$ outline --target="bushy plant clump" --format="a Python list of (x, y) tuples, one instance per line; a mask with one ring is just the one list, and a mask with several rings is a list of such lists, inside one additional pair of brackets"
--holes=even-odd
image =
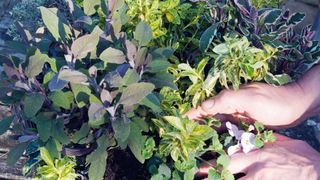
[[(18, 46), (16, 42), (8, 42), (6, 47), (11, 53), (1, 55), (0, 102), (12, 108), (13, 115), (0, 121), (0, 135), (10, 128), (19, 135), (20, 144), (11, 150), (6, 161), (13, 165), (24, 152), (29, 158), (24, 167), (24, 173), (28, 174), (32, 169), (36, 169), (40, 179), (71, 179), (82, 176), (87, 176), (91, 179), (103, 179), (107, 163), (108, 153), (114, 148), (129, 149), (140, 163), (146, 163), (152, 179), (193, 179), (201, 162), (209, 163), (202, 156), (212, 152), (218, 163), (212, 167), (208, 177), (219, 179), (234, 179), (233, 175), (227, 170), (229, 149), (253, 136), (254, 141), (241, 147), (244, 152), (263, 147), (264, 143), (275, 140), (271, 131), (266, 130), (259, 122), (253, 125), (242, 123), (238, 127), (228, 123), (229, 133), (217, 133), (214, 127), (221, 127), (221, 122), (213, 117), (202, 120), (201, 124), (190, 120), (182, 115), (191, 109), (198, 106), (201, 102), (227, 88), (237, 90), (241, 84), (257, 81), (262, 81), (276, 85), (281, 85), (289, 82), (320, 61), (320, 50), (319, 43), (312, 40), (312, 32), (308, 26), (300, 33), (293, 32), (293, 28), (303, 19), (304, 15), (299, 13), (294, 14), (275, 8), (256, 8), (250, 1), (230, 0), (191, 1), (141, 0), (137, 1), (123, 0), (87, 0), (79, 1), (65, 0), (68, 6), (67, 17), (56, 8), (39, 7), (46, 30), (31, 38), (26, 34), (22, 34), (25, 43)], [(234, 130), (243, 132), (243, 137), (234, 137)]]

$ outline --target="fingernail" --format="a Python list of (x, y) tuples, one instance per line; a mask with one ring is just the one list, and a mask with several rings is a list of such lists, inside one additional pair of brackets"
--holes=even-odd
[(208, 100), (206, 101), (201, 104), (201, 108), (206, 111), (212, 109), (213, 108), (215, 103), (214, 104), (214, 100)]

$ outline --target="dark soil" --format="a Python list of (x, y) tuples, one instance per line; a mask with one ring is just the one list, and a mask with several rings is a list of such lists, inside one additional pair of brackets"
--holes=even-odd
[(107, 162), (107, 167), (105, 176), (104, 180), (145, 180), (150, 179), (146, 166), (137, 161), (133, 154), (129, 151), (125, 151), (117, 149), (115, 150), (110, 151)]

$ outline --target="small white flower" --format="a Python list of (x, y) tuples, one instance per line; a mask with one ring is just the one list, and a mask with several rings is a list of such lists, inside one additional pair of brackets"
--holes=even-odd
[(253, 150), (257, 149), (257, 148), (254, 143), (255, 137), (254, 133), (246, 132), (242, 134), (241, 137), (240, 144), (241, 142), (242, 149), (244, 153), (247, 153)]
[(241, 146), (238, 142), (238, 144), (231, 146), (227, 149), (227, 152), (229, 156), (230, 156), (240, 151), (241, 151)]
[(255, 130), (255, 127), (253, 125), (249, 125), (248, 131), (251, 132)]
[(228, 121), (227, 123), (226, 121), (226, 126), (228, 129), (229, 134), (233, 137), (234, 137), (238, 140), (240, 140), (242, 135), (245, 131), (241, 130), (238, 129), (238, 127)]

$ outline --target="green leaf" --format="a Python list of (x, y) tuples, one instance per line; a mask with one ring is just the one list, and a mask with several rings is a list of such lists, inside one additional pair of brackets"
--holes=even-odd
[(257, 135), (255, 138), (254, 143), (257, 148), (262, 148), (264, 145), (264, 143), (262, 139), (261, 140), (261, 135)]
[(51, 130), (53, 125), (53, 121), (50, 117), (51, 114), (41, 113), (32, 120), (36, 123), (38, 132), (39, 134), (40, 139), (44, 142), (46, 142), (49, 138), (51, 135)]
[(89, 16), (93, 15), (94, 14), (95, 14), (98, 9), (100, 5), (100, 0), (84, 0), (83, 3), (84, 13)]
[(11, 166), (13, 166), (19, 159), (28, 146), (28, 145), (27, 141), (26, 143), (21, 143), (14, 147), (15, 148), (10, 149), (9, 154), (8, 152), (7, 160), (6, 160), (8, 165)]
[(91, 104), (88, 111), (89, 123), (90, 127), (98, 127), (103, 124), (105, 123), (105, 117), (106, 111), (103, 106), (99, 104), (94, 103), (92, 104)]
[(107, 158), (108, 154), (107, 151), (104, 151), (99, 154), (99, 158), (95, 161), (91, 162), (88, 173), (89, 177), (89, 179), (96, 180), (103, 180), (107, 164)]
[(150, 94), (141, 100), (139, 103), (141, 105), (147, 106), (147, 107), (151, 108), (154, 113), (161, 113), (162, 111), (162, 109), (158, 107), (160, 107), (160, 101), (158, 97), (153, 93)]
[(171, 171), (169, 167), (165, 164), (161, 164), (158, 169), (158, 173), (163, 175), (167, 178), (170, 178), (171, 176)]
[(122, 143), (126, 142), (130, 134), (130, 122), (131, 121), (127, 120), (121, 118), (119, 118), (112, 122), (112, 126), (115, 134), (114, 135), (115, 138), (118, 142), (118, 144), (122, 144)]
[(48, 97), (53, 103), (55, 106), (63, 108), (67, 110), (71, 108), (71, 104), (73, 103), (73, 96), (72, 92), (68, 91), (69, 92), (57, 91), (53, 91), (55, 92), (51, 92)]
[(61, 70), (58, 76), (59, 79), (62, 80), (73, 83), (75, 83), (79, 84), (84, 83), (88, 81), (88, 77), (86, 75), (79, 71), (68, 69), (65, 69)]
[(11, 124), (14, 118), (14, 116), (9, 116), (7, 117), (6, 117), (0, 121), (0, 135), (4, 134), (10, 127)]
[(34, 117), (41, 108), (45, 100), (45, 98), (42, 94), (38, 93), (33, 93), (27, 96), (26, 97), (24, 101), (24, 112), (27, 117), (30, 118)]
[(52, 167), (54, 167), (54, 162), (50, 154), (50, 153), (46, 148), (42, 147), (40, 149), (40, 155), (42, 160), (48, 165)]
[(74, 143), (78, 143), (79, 141), (87, 136), (90, 130), (90, 128), (88, 124), (89, 123), (84, 123), (79, 130), (74, 133), (72, 140)]
[(142, 154), (145, 159), (148, 159), (152, 157), (153, 153), (154, 150), (156, 145), (154, 139), (151, 137), (149, 137), (146, 141), (144, 147), (143, 151), (142, 149)]
[(60, 152), (62, 149), (62, 145), (56, 140), (52, 138), (50, 138), (47, 142), (45, 148), (46, 146), (46, 148), (50, 153), (51, 157), (54, 159), (61, 158), (61, 152)]
[(104, 61), (108, 63), (121, 64), (125, 63), (126, 61), (126, 57), (124, 53), (120, 50), (110, 47), (108, 48), (102, 52), (99, 58)]
[(92, 92), (89, 86), (73, 83), (71, 83), (71, 88), (74, 95), (75, 100), (79, 108), (81, 108), (89, 104), (90, 98)]
[(254, 123), (255, 128), (259, 133), (263, 131), (264, 129), (264, 125), (261, 123), (257, 121)]
[(220, 44), (214, 47), (213, 52), (217, 53), (218, 54), (227, 54), (229, 50), (227, 44), (223, 43), (224, 44)]
[(148, 66), (148, 68), (151, 68), (148, 71), (152, 73), (158, 73), (156, 72), (166, 71), (168, 67), (172, 66), (171, 65), (168, 61), (163, 59), (161, 59), (152, 61), (151, 62)]
[(140, 76), (139, 75), (136, 71), (132, 69), (128, 69), (125, 75), (122, 80), (123, 85), (126, 86), (130, 85), (131, 84), (136, 83), (140, 80)]
[(131, 128), (130, 134), (128, 140), (128, 145), (130, 149), (139, 162), (144, 163), (145, 159), (143, 155), (142, 156), (142, 151), (144, 147), (145, 142), (147, 137), (142, 135), (141, 130), (142, 132), (142, 130), (137, 123), (133, 122), (131, 122), (130, 126), (131, 124), (130, 130)]
[(71, 30), (67, 24), (63, 22), (62, 17), (61, 19), (58, 15), (58, 9), (56, 8), (51, 8), (39, 7), (41, 13), (42, 19), (44, 23), (50, 32), (57, 41), (61, 40), (65, 40), (68, 39), (69, 35), (72, 35)]
[(119, 101), (119, 104), (123, 104), (129, 106), (136, 104), (152, 92), (154, 89), (155, 88), (153, 84), (141, 82), (142, 83), (135, 83), (130, 85), (126, 88), (125, 88)]
[(292, 82), (292, 78), (289, 75), (285, 74), (278, 75), (274, 75), (270, 73), (267, 73), (264, 79), (268, 84), (272, 84), (278, 86), (284, 85), (289, 83)]
[(230, 162), (230, 158), (226, 155), (223, 154), (219, 156), (217, 160), (217, 164), (219, 164), (223, 166), (223, 167), (227, 167), (228, 166)]
[(177, 129), (181, 131), (185, 131), (185, 128), (180, 118), (179, 117), (171, 116), (164, 116), (163, 119), (165, 120), (171, 125)]
[(221, 180), (222, 179), (220, 174), (216, 171), (214, 169), (210, 168), (208, 171), (208, 180)]
[(194, 177), (198, 171), (198, 168), (197, 167), (193, 167), (193, 168), (185, 172), (184, 176), (184, 180), (194, 180)]
[(35, 54), (33, 56), (29, 57), (29, 60), (28, 65), (25, 70), (25, 75), (29, 78), (33, 78), (38, 75), (42, 72), (43, 65), (44, 65), (47, 59), (49, 59), (50, 58), (46, 55), (41, 54), (41, 52), (37, 49), (35, 52)]
[(106, 136), (101, 136), (98, 140), (97, 138), (98, 148), (86, 157), (86, 163), (90, 163), (91, 164), (89, 168), (89, 179), (100, 180), (98, 179), (103, 179), (104, 174), (105, 172), (108, 154), (107, 150), (106, 149), (110, 146), (112, 146), (113, 141), (108, 139)]
[(224, 171), (223, 169), (221, 173), (222, 179), (227, 180), (235, 180), (235, 179), (232, 173), (226, 169), (224, 169)]
[(138, 41), (140, 46), (147, 46), (150, 42), (152, 39), (152, 30), (148, 24), (146, 22), (142, 21), (137, 25), (137, 26), (134, 33), (134, 38)]
[(99, 35), (95, 34), (87, 34), (89, 35), (85, 35), (77, 39), (72, 43), (71, 50), (73, 55), (75, 59), (81, 59), (86, 57), (88, 53), (92, 52), (95, 50), (96, 50), (99, 40)]
[(202, 52), (206, 52), (211, 44), (213, 40), (216, 35), (218, 28), (219, 24), (214, 24), (211, 26), (206, 30), (205, 30), (200, 39), (200, 42), (199, 47)]
[(56, 120), (54, 124), (53, 122), (53, 126), (51, 132), (52, 130), (52, 137), (53, 137), (61, 143), (61, 144), (66, 145), (70, 143), (70, 139), (68, 135), (65, 131), (64, 128), (65, 128), (64, 124), (64, 120), (58, 119), (60, 120)]

